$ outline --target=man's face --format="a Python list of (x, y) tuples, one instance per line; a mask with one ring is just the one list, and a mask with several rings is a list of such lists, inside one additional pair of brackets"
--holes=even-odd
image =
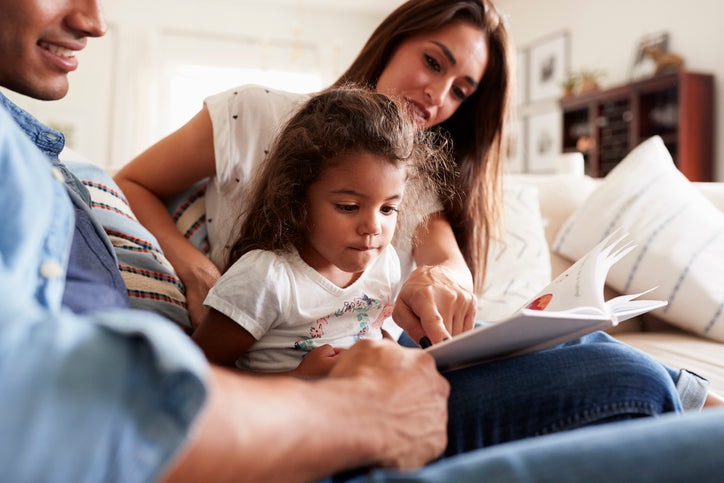
[(0, 77), (0, 85), (25, 95), (44, 100), (61, 99), (68, 92), (68, 73), (78, 68), (78, 61), (74, 54), (85, 47), (88, 37), (98, 37), (104, 35), (107, 29), (100, 0), (0, 0)]

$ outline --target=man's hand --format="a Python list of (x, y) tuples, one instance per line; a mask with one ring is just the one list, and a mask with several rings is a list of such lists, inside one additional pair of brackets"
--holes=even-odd
[(439, 456), (447, 445), (447, 399), (449, 395), (449, 384), (437, 371), (432, 357), (420, 350), (403, 348), (394, 342), (385, 340), (381, 341), (362, 340), (344, 353), (330, 373), (331, 378), (353, 377), (357, 388), (367, 395), (359, 400), (375, 417), (375, 424), (370, 426), (370, 431), (380, 432), (376, 439), (379, 443), (377, 463), (386, 467), (409, 468), (419, 467)]
[(403, 285), (396, 301), (392, 316), (394, 321), (416, 342), (426, 336), (433, 344), (473, 328), (476, 314), (477, 302), (476, 296), (455, 280), (451, 271), (443, 266), (422, 266), (413, 271)]

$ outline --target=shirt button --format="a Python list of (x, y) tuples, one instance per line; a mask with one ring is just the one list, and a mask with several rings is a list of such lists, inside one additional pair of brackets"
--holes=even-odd
[(54, 261), (49, 261), (42, 264), (40, 268), (40, 272), (41, 276), (47, 279), (57, 278), (63, 274), (63, 269), (60, 264)]
[(55, 167), (53, 168), (52, 169), (52, 174), (55, 179), (60, 182), (65, 182), (65, 178), (63, 174), (59, 168)]

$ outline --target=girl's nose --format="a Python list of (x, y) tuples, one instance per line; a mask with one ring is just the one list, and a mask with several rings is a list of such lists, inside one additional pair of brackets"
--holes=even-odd
[(380, 215), (377, 213), (373, 213), (365, 216), (362, 219), (359, 226), (359, 233), (362, 235), (377, 235), (381, 232), (381, 228)]

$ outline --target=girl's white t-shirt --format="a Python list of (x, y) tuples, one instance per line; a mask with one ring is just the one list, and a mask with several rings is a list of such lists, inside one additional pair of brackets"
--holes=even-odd
[(352, 285), (344, 288), (336, 286), (303, 261), (296, 250), (279, 253), (261, 250), (253, 250), (243, 255), (217, 282), (203, 303), (224, 314), (249, 332), (257, 341), (236, 363), (239, 368), (262, 372), (277, 372), (295, 369), (310, 350), (329, 343), (336, 348), (348, 348), (360, 339), (382, 339), (381, 327), (397, 338), (401, 331), (390, 318), (400, 282), (400, 264), (395, 250), (389, 245)]

